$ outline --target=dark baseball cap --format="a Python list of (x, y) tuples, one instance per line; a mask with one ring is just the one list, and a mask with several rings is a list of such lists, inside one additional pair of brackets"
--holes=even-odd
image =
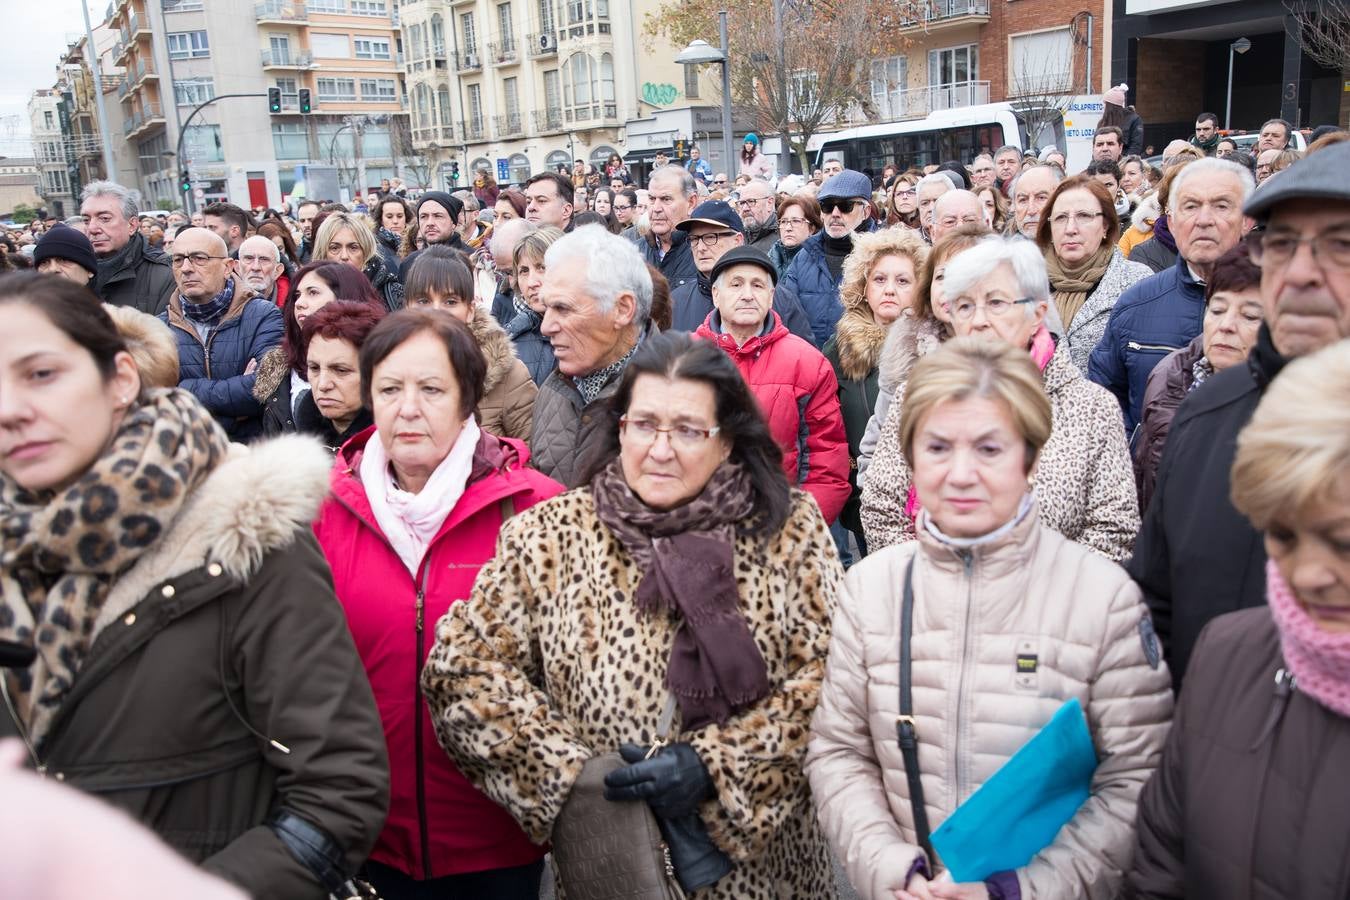
[(689, 217), (676, 225), (676, 229), (689, 232), (696, 223), (729, 228), (739, 233), (744, 233), (743, 220), (727, 202), (720, 200), (709, 200), (701, 203), (693, 210)]

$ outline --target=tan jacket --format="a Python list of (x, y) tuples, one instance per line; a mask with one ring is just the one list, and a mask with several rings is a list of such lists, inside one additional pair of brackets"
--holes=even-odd
[[(1085, 379), (1071, 361), (1067, 345), (1062, 339), (1043, 373), (1044, 386), (1052, 408), (1052, 434), (1043, 449), (1034, 474), (1039, 508), (1044, 522), (1064, 536), (1116, 561), (1129, 557), (1140, 522), (1135, 481), (1119, 404), (1107, 390)], [(913, 478), (899, 446), (899, 424), (905, 384), (898, 385), (863, 484), (860, 514), (869, 548), (878, 549), (913, 538), (915, 521), (904, 512)]]
[(495, 435), (528, 441), (531, 433), (537, 388), (524, 364), (517, 358), (512, 341), (486, 308), (476, 305), (469, 326), (487, 362), (483, 394), (476, 411), (478, 423), (482, 429)]
[[(912, 676), (921, 772), (929, 823), (934, 830), (1052, 717), (1064, 702), (1076, 697), (1083, 706), (1099, 759), (1089, 799), (1049, 846), (1017, 873), (1023, 898), (1114, 898), (1131, 863), (1137, 797), (1159, 761), (1172, 713), (1172, 697), (1166, 664), (1149, 665), (1140, 623), (1148, 617), (1138, 589), (1122, 568), (1042, 525), (1033, 507), (1009, 533), (971, 551), (958, 551), (922, 528), (918, 540), (870, 555), (849, 571), (834, 626), (825, 680), (813, 722), (806, 766), (822, 827), (864, 900), (891, 900), (919, 856), (904, 766), (895, 728), (899, 705), (899, 644), (902, 589), (908, 564), (915, 559)], [(1034, 658), (1035, 672), (1019, 672), (1018, 657)]]

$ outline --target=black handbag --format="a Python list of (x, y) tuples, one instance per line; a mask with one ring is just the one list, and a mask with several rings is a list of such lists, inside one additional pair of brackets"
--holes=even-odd
[(936, 857), (931, 845), (930, 832), (919, 768), (917, 728), (913, 713), (912, 690), (912, 652), (911, 647), (913, 608), (913, 575), (914, 563), (912, 559), (906, 571), (903, 589), (901, 621), (899, 692), (899, 714), (896, 721), (897, 736), (903, 758), (913, 819), (919, 845), (925, 854), (930, 866), (935, 865)]

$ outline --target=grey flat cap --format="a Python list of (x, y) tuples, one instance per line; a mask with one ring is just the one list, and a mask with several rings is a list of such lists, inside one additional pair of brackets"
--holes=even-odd
[(1253, 192), (1245, 204), (1243, 212), (1252, 218), (1267, 219), (1275, 206), (1294, 199), (1313, 199), (1350, 202), (1350, 142), (1341, 142), (1313, 153), (1270, 178)]

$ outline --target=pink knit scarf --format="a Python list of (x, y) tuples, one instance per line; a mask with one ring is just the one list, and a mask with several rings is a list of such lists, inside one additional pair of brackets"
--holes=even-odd
[(1267, 595), (1273, 618), (1280, 635), (1283, 654), (1288, 667), (1297, 680), (1297, 688), (1328, 709), (1350, 719), (1350, 634), (1332, 634), (1320, 628), (1304, 610), (1281, 575), (1274, 561), (1270, 559), (1267, 563)]

